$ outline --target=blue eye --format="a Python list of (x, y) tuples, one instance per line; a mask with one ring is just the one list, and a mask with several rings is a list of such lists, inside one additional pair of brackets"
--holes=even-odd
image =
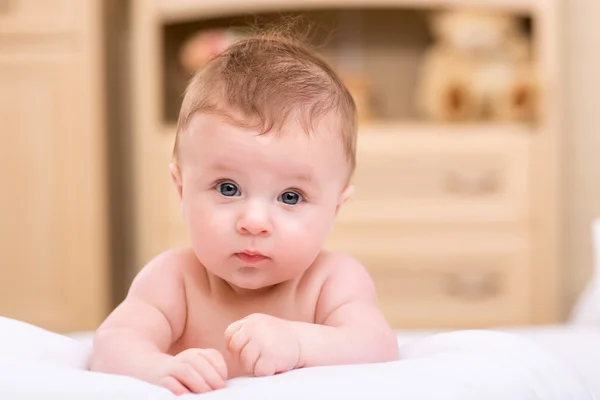
[(292, 191), (288, 191), (283, 193), (279, 196), (278, 201), (280, 201), (288, 205), (295, 205), (299, 203), (303, 200), (302, 196), (296, 192)]
[(236, 185), (230, 182), (224, 182), (216, 185), (216, 190), (222, 195), (228, 197), (238, 196), (242, 194), (241, 193)]

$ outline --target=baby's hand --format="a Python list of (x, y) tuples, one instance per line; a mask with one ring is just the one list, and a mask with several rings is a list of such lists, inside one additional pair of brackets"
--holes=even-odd
[(177, 395), (192, 393), (202, 393), (207, 392), (225, 387), (225, 382), (227, 378), (227, 368), (222, 354), (216, 350), (212, 349), (204, 349), (192, 348), (181, 352), (172, 358), (162, 373), (162, 377), (159, 381), (159, 385), (163, 386)]
[(247, 317), (233, 323), (226, 329), (225, 338), (228, 351), (237, 359), (246, 372), (258, 376), (268, 376), (294, 369), (298, 366), (300, 357), (300, 344), (297, 336), (290, 321), (263, 314), (252, 314)]

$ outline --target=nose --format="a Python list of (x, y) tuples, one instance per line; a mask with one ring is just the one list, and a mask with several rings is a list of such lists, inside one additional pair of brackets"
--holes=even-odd
[(259, 204), (258, 202), (251, 202), (244, 209), (237, 222), (237, 229), (239, 233), (246, 235), (260, 235), (267, 236), (271, 233), (272, 229), (266, 205)]

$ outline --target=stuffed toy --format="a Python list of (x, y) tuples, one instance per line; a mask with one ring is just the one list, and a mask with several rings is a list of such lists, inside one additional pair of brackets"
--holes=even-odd
[(204, 68), (210, 59), (220, 54), (244, 34), (241, 29), (235, 28), (214, 28), (210, 29), (203, 29), (195, 32), (189, 37), (177, 48), (176, 59), (171, 62), (171, 57), (165, 67), (166, 80), (170, 83), (165, 87), (165, 97), (170, 100), (165, 102), (167, 117), (172, 120), (176, 120), (178, 115), (182, 97), (189, 81), (197, 70)]
[(430, 20), (430, 26), (435, 42), (426, 52), (421, 67), (417, 89), (417, 108), (427, 118), (438, 121), (466, 121), (481, 120), (506, 121), (531, 120), (536, 117), (539, 95), (539, 86), (530, 41), (522, 31), (517, 19), (507, 14), (478, 10), (449, 10), (434, 14)]
[(242, 37), (242, 31), (232, 28), (224, 29), (213, 29), (200, 31), (188, 39), (183, 45), (180, 51), (179, 58), (179, 62), (186, 72), (191, 74), (203, 67), (207, 64), (209, 60), (226, 50), (229, 46)]

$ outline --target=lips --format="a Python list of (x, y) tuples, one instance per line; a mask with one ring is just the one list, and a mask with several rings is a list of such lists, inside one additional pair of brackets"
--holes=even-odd
[(251, 251), (243, 251), (245, 252), (236, 253), (235, 256), (239, 259), (245, 263), (250, 264), (255, 264), (265, 260), (269, 258), (257, 252)]

